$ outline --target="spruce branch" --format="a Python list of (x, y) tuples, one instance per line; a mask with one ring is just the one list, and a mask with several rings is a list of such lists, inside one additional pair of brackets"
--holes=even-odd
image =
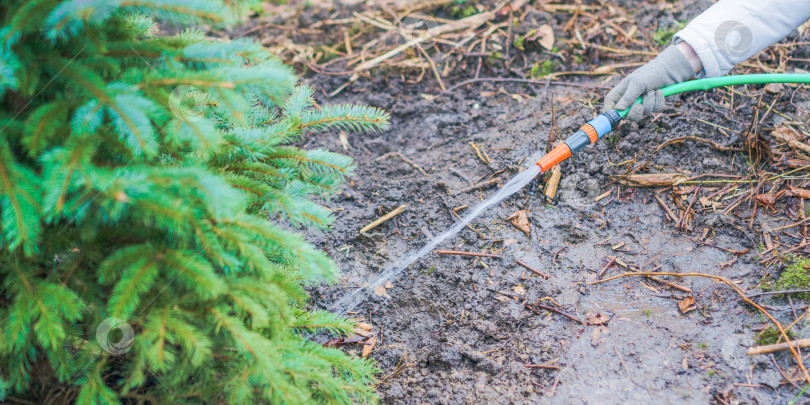
[(325, 331), (335, 335), (339, 335), (348, 336), (354, 333), (356, 326), (354, 323), (336, 314), (326, 311), (299, 311), (294, 321), (291, 326), (297, 328), (305, 329), (311, 331)]
[[(115, 403), (135, 401), (266, 403), (363, 403), (374, 400), (372, 363), (308, 341), (302, 331), (350, 332), (352, 323), (329, 312), (308, 312), (306, 284), (337, 280), (337, 265), (292, 228), (326, 228), (334, 218), (324, 202), (355, 169), (351, 158), (323, 150), (307, 150), (292, 144), (303, 134), (334, 128), (362, 132), (382, 130), (390, 118), (380, 109), (358, 106), (316, 106), (311, 87), (298, 85), (295, 73), (254, 40), (208, 41), (209, 25), (232, 20), (230, 3), (201, 0), (13, 0), (0, 4), (0, 124), (5, 136), (0, 142), (0, 276), (4, 281), (0, 305), (0, 399), (14, 395), (38, 404), (54, 386), (80, 403)], [(114, 361), (107, 338), (95, 335), (112, 318), (135, 331), (124, 362)], [(205, 23), (206, 29), (187, 28), (174, 35), (162, 35), (156, 28), (164, 24)]]
[(307, 111), (301, 118), (301, 127), (313, 130), (319, 130), (335, 126), (342, 129), (361, 132), (368, 132), (382, 130), (388, 127), (390, 118), (388, 114), (379, 108), (357, 105), (336, 105), (332, 106), (326, 106), (316, 110)]

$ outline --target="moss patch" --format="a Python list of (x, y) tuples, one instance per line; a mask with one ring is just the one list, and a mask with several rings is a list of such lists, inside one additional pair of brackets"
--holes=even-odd
[(477, 13), (478, 9), (476, 7), (477, 2), (473, 1), (459, 0), (455, 0), (452, 4), (448, 9), (450, 15), (456, 18), (465, 18)]
[[(770, 285), (765, 288), (772, 291), (786, 290), (805, 289), (810, 288), (810, 259), (802, 259), (792, 258), (792, 264), (784, 269), (777, 280)], [(810, 294), (806, 293), (799, 293), (794, 296), (806, 299), (810, 298)]]
[(542, 61), (542, 63), (538, 62), (533, 65), (530, 71), (529, 76), (534, 79), (539, 79), (544, 77), (554, 72), (556, 68), (556, 63), (549, 59)]
[(653, 40), (658, 46), (662, 46), (670, 42), (673, 36), (687, 25), (687, 20), (676, 22), (673, 26), (666, 28), (659, 28), (653, 35)]
[[(771, 326), (756, 335), (756, 343), (759, 345), (765, 345), (774, 344), (782, 341), (782, 337), (780, 332), (775, 328)], [(787, 335), (792, 341), (795, 337), (795, 333), (788, 329), (786, 332)]]

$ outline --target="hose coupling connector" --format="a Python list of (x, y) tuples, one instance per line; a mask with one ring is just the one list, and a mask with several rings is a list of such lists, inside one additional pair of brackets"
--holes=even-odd
[(537, 162), (543, 172), (566, 159), (586, 146), (594, 143), (608, 133), (618, 126), (622, 118), (617, 110), (608, 110), (582, 125), (576, 132), (546, 155)]

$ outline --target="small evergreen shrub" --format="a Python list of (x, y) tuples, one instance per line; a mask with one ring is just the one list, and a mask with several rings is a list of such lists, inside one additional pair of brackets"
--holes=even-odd
[(209, 41), (201, 29), (188, 28), (175, 35), (159, 35), (162, 25), (213, 26), (231, 20), (234, 7), (210, 0), (9, 0), (0, 5), (0, 315), (0, 400), (19, 397), (31, 402), (97, 404), (124, 403), (352, 403), (373, 401), (373, 364), (304, 338), (311, 330), (352, 331), (351, 322), (324, 311), (307, 311), (304, 284), (336, 279), (337, 269), (330, 259), (284, 225), (323, 228), (330, 224), (330, 210), (320, 204), (354, 168), (350, 158), (323, 150), (302, 150), (291, 144), (303, 134), (334, 127), (361, 132), (385, 128), (389, 118), (382, 110), (361, 106), (314, 107), (311, 88), (296, 85), (296, 75), (255, 42), (246, 39)]

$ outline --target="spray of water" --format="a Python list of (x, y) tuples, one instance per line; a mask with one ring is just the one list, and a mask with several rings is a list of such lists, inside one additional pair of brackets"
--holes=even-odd
[(361, 303), (370, 292), (387, 281), (394, 279), (412, 264), (435, 248), (442, 242), (455, 235), (483, 212), (507, 198), (521, 189), (539, 174), (541, 170), (537, 164), (531, 164), (527, 169), (519, 173), (510, 180), (494, 194), (474, 207), (463, 217), (444, 232), (435, 237), (419, 250), (413, 250), (409, 252), (382, 272), (375, 281), (345, 295), (331, 306), (330, 310), (339, 313), (352, 310)]

